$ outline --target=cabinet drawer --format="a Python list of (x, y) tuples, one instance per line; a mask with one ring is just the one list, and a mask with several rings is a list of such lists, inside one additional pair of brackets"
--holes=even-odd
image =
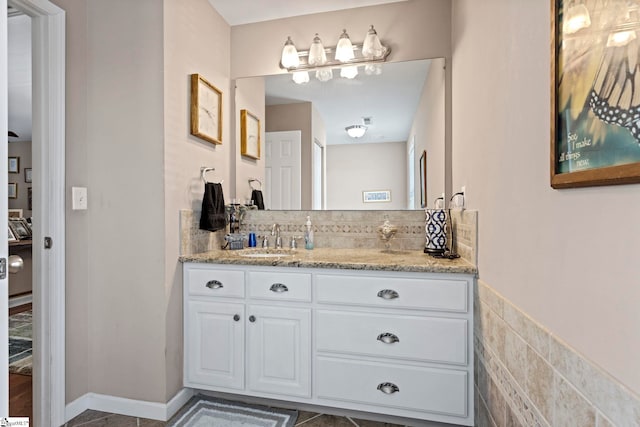
[(187, 271), (187, 278), (189, 290), (189, 295), (199, 296), (234, 297), (242, 298), (245, 294), (244, 285), (244, 272), (232, 270), (215, 270), (208, 268), (204, 268), (190, 267)]
[[(317, 357), (316, 391), (318, 396), (325, 399), (349, 401), (374, 405), (436, 413), (462, 417), (467, 417), (467, 372), (462, 370), (450, 370), (354, 360)], [(388, 394), (378, 388), (387, 383), (397, 386), (397, 391), (393, 390), (391, 385), (384, 387)]]
[(467, 320), (432, 317), (379, 315), (377, 314), (317, 310), (316, 315), (316, 343), (318, 351), (324, 351), (357, 354), (379, 357), (401, 358), (422, 361), (467, 365)]
[(460, 312), (468, 312), (468, 282), (464, 280), (446, 279), (428, 279), (387, 276), (352, 276), (317, 274), (316, 279), (316, 293), (318, 302), (325, 303), (375, 306), (391, 308), (405, 308)]
[(311, 301), (311, 275), (303, 273), (271, 272), (248, 272), (248, 293), (251, 298), (288, 301)]

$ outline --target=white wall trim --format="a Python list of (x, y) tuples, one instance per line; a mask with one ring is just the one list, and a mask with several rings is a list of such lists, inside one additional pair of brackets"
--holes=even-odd
[(27, 304), (32, 303), (32, 294), (28, 294), (30, 295), (25, 295), (14, 297), (10, 297), (9, 300), (9, 308), (11, 308)]
[[(11, 0), (7, 2), (32, 18), (32, 44), (33, 76), (32, 85), (33, 107), (33, 159), (34, 217), (38, 220), (34, 226), (33, 264), (34, 350), (33, 425), (56, 426), (64, 424), (65, 410), (65, 225), (65, 22), (65, 12), (48, 0)], [(53, 248), (45, 250), (42, 245), (45, 236), (53, 238)]]
[(87, 410), (93, 410), (155, 420), (166, 421), (170, 419), (194, 395), (194, 391), (188, 388), (184, 388), (177, 393), (168, 403), (164, 404), (160, 403), (129, 399), (93, 393), (88, 393), (80, 397), (66, 406), (66, 421), (69, 421), (83, 412)]

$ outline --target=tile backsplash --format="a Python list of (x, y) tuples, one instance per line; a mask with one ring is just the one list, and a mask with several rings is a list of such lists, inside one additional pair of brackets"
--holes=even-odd
[[(423, 210), (379, 211), (260, 211), (252, 210), (245, 213), (241, 225), (241, 232), (246, 234), (253, 232), (260, 236), (267, 236), (273, 246), (273, 238), (270, 234), (274, 223), (279, 224), (284, 245), (287, 245), (292, 237), (300, 237), (299, 246), (304, 244), (302, 240), (305, 231), (306, 217), (310, 215), (314, 231), (314, 243), (316, 247), (333, 248), (385, 248), (378, 235), (378, 228), (386, 218), (399, 229), (391, 244), (391, 248), (397, 250), (423, 250), (425, 242), (425, 214)], [(218, 249), (224, 244), (224, 230), (213, 233), (199, 229), (198, 225), (200, 216), (200, 211), (180, 210), (181, 239), (181, 255), (188, 255)], [(463, 210), (451, 210), (451, 216), (457, 249), (464, 259), (475, 265), (477, 258), (477, 211)]]

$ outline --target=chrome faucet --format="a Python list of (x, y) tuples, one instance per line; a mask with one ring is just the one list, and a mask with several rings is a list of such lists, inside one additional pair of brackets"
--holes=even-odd
[(273, 223), (271, 235), (273, 236), (275, 235), (276, 236), (274, 245), (276, 249), (281, 249), (282, 247), (282, 239), (280, 233), (280, 225), (276, 223), (274, 225)]

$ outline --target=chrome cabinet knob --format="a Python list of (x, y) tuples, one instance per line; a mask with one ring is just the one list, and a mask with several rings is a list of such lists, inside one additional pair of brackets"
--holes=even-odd
[(399, 297), (399, 293), (394, 290), (389, 289), (385, 289), (378, 292), (377, 296), (383, 299), (389, 300), (394, 299)]
[(392, 394), (400, 391), (398, 386), (394, 384), (389, 382), (384, 382), (386, 383), (380, 383), (377, 388), (378, 391), (379, 389), (382, 393), (387, 394)]
[(210, 289), (218, 289), (223, 288), (223, 284), (220, 281), (216, 280), (211, 280), (207, 282), (205, 286)]
[(399, 340), (399, 339), (395, 334), (391, 333), (383, 333), (378, 335), (377, 340), (382, 342), (386, 344), (392, 344), (400, 341)]
[(256, 321), (256, 317), (252, 315), (250, 316), (249, 317), (249, 321), (253, 323), (254, 322)]
[(271, 285), (270, 290), (273, 292), (279, 293), (286, 292), (288, 291), (288, 287), (285, 285), (281, 283), (275, 283)]

